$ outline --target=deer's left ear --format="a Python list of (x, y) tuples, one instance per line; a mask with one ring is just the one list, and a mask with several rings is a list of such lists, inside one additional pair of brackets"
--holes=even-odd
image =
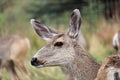
[(74, 9), (76, 10), (73, 10), (71, 17), (69, 26), (68, 35), (72, 38), (76, 38), (78, 36), (81, 23), (81, 18), (80, 11), (78, 9)]
[(33, 26), (34, 29), (37, 34), (42, 38), (47, 41), (50, 41), (54, 36), (58, 34), (59, 33), (55, 30), (46, 26), (43, 24), (42, 24), (34, 19), (31, 19), (30, 21), (32, 26)]

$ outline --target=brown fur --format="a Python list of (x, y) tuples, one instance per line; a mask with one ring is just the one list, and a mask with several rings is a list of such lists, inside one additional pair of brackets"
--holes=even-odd
[(1, 64), (1, 68), (4, 67), (7, 69), (11, 76), (11, 78), (13, 78), (15, 80), (20, 80), (20, 79), (16, 71), (15, 66), (21, 71), (24, 73), (28, 80), (29, 76), (29, 74), (26, 68), (25, 69), (24, 60), (25, 59), (28, 51), (30, 47), (30, 44), (28, 38), (23, 38), (18, 35), (12, 35), (10, 36), (4, 37), (0, 39), (0, 46), (1, 44), (0, 49), (0, 54)]
[(76, 80), (94, 80), (98, 71), (100, 64), (99, 64), (93, 59), (91, 55), (86, 52), (81, 46), (75, 43), (72, 44), (76, 46), (74, 46), (75, 52), (75, 58), (73, 64), (74, 62), (75, 68), (73, 65), (72, 69), (73, 69), (71, 72), (74, 70), (73, 75), (74, 76), (78, 79)]
[(114, 76), (114, 77), (114, 80), (116, 80), (116, 79), (115, 78), (119, 78), (119, 79), (117, 79), (118, 80), (120, 79), (117, 74), (116, 76), (115, 74), (117, 73), (120, 74), (120, 55), (115, 55), (111, 56), (105, 59), (105, 62), (104, 60), (98, 72), (97, 76), (95, 80), (109, 80), (107, 78), (109, 77), (107, 76), (109, 71), (111, 71), (108, 69), (112, 67), (115, 71), (116, 71), (113, 76)]

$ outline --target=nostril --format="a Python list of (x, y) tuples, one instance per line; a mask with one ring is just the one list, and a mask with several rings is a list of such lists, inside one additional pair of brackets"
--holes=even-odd
[(32, 58), (32, 62), (37, 62), (37, 58)]
[(37, 63), (37, 58), (32, 58), (31, 60), (31, 64), (34, 65), (38, 64)]

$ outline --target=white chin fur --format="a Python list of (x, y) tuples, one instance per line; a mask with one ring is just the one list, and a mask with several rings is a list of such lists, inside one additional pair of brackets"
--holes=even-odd
[(42, 68), (44, 66), (42, 65), (39, 65), (34, 67), (38, 68)]

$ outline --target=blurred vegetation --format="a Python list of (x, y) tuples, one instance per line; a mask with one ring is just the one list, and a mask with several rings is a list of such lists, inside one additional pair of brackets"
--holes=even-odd
[[(92, 27), (87, 28), (90, 30), (92, 30), (96, 28), (96, 25), (93, 23), (96, 23), (99, 18), (104, 14), (102, 13), (103, 11), (104, 6), (100, 0), (99, 1), (93, 0), (50, 0), (52, 1), (45, 0), (41, 2), (41, 0), (35, 0), (37, 1), (33, 1), (30, 5), (29, 4), (30, 8), (27, 8), (26, 11), (31, 14), (32, 14), (33, 19), (34, 18), (41, 19), (42, 22), (46, 22), (46, 18), (50, 20), (52, 19), (56, 24), (60, 24), (66, 22), (62, 17), (62, 19), (59, 17), (63, 16), (68, 13), (72, 12), (72, 10), (76, 8), (80, 9), (81, 13), (85, 20), (87, 20), (91, 26)], [(89, 29), (90, 28), (92, 29)]]
[[(108, 3), (107, 0), (0, 0), (0, 37), (5, 36), (11, 34), (20, 34), (20, 35), (29, 37), (29, 38), (31, 42), (31, 49), (29, 52), (25, 62), (27, 67), (31, 74), (31, 80), (35, 80), (33, 79), (40, 80), (64, 80), (66, 79), (59, 68), (58, 67), (54, 67), (38, 69), (35, 68), (30, 65), (29, 62), (31, 58), (36, 52), (40, 48), (45, 45), (45, 42), (37, 36), (35, 32), (33, 30), (29, 22), (30, 18), (34, 18), (49, 26), (51, 26), (61, 31), (66, 31), (69, 25), (70, 16), (73, 9), (77, 8), (80, 9), (82, 17), (82, 23), (81, 30), (83, 33), (89, 46), (90, 46), (88, 51), (92, 54), (94, 58), (101, 62), (106, 57), (110, 55), (115, 53), (114, 49), (112, 47), (112, 38), (114, 34), (118, 29), (120, 25), (119, 15), (118, 13), (120, 12), (119, 10), (115, 11), (117, 13), (113, 14), (111, 10), (115, 10), (118, 9), (120, 2), (114, 2), (118, 0), (110, 0)], [(5, 80), (10, 80), (10, 76), (8, 75), (6, 69), (1, 72), (5, 74), (1, 74), (4, 79)], [(115, 6), (114, 3), (118, 5)], [(19, 74), (22, 76), (25, 76), (23, 75)], [(108, 17), (110, 18), (105, 18)], [(27, 79), (22, 79), (25, 80)]]

